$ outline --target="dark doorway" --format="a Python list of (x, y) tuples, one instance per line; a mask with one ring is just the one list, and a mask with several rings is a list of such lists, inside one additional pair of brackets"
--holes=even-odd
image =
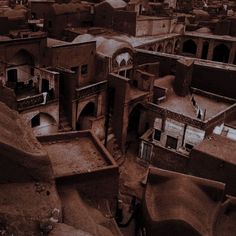
[(40, 114), (38, 114), (32, 118), (31, 121), (31, 126), (32, 128), (36, 127), (40, 125)]
[(191, 39), (186, 41), (185, 41), (183, 45), (183, 53), (190, 54), (195, 56), (196, 55), (197, 47), (196, 43)]
[(76, 130), (80, 130), (89, 129), (87, 122), (88, 122), (88, 118), (90, 117), (94, 117), (95, 115), (95, 104), (93, 102), (89, 102), (83, 109), (80, 114), (80, 115), (76, 124)]
[(163, 50), (163, 49), (162, 45), (159, 45), (157, 49), (157, 52), (162, 52)]
[(8, 70), (7, 73), (7, 78), (8, 82), (13, 83), (17, 83), (17, 69), (10, 69), (12, 70)]
[(208, 42), (204, 42), (202, 50), (201, 59), (207, 59), (208, 51), (209, 47), (209, 43)]
[(234, 59), (233, 64), (235, 64), (236, 66), (236, 53)]
[(49, 81), (45, 79), (42, 79), (42, 92), (49, 92)]
[(168, 148), (176, 149), (177, 147), (178, 139), (167, 135), (166, 146)]
[(230, 53), (229, 49), (226, 45), (222, 44), (220, 44), (214, 48), (213, 57), (213, 61), (223, 62), (224, 63), (228, 63), (229, 57), (229, 53)]
[(130, 142), (137, 140), (137, 138), (141, 135), (142, 131), (141, 129), (140, 131), (140, 120), (143, 109), (143, 106), (140, 104), (139, 104), (134, 107), (129, 116), (129, 119), (127, 133), (127, 141)]

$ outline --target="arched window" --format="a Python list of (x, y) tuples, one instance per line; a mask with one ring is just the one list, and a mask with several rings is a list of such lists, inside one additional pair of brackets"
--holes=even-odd
[(183, 53), (190, 54), (195, 56), (196, 55), (197, 47), (196, 43), (191, 39), (188, 40), (183, 43)]
[(213, 61), (223, 62), (224, 63), (228, 63), (230, 50), (229, 49), (225, 44), (221, 44), (217, 45), (214, 49), (213, 54)]
[(172, 54), (172, 42), (171, 44), (170, 42), (166, 45), (165, 52), (170, 54), (171, 52)]
[(160, 44), (157, 48), (157, 52), (163, 52), (163, 46)]

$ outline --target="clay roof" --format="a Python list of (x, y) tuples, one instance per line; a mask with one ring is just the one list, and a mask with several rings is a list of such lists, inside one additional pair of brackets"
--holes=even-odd
[(89, 34), (81, 34), (83, 35), (78, 35), (73, 41), (73, 43), (82, 43), (86, 42), (93, 41), (95, 37), (93, 35)]
[(211, 33), (211, 30), (207, 27), (202, 27), (198, 29), (197, 28), (196, 32), (203, 33)]
[(60, 45), (69, 44), (67, 42), (55, 39), (51, 38), (47, 38), (47, 47), (51, 47)]
[(106, 3), (110, 5), (112, 8), (117, 9), (124, 8), (128, 5), (127, 4), (125, 1), (121, 0), (106, 0), (102, 2), (98, 5)]
[(236, 151), (236, 141), (229, 139), (220, 135), (213, 134), (205, 139), (198, 145), (193, 149), (207, 154), (223, 161), (231, 163), (236, 164), (236, 159), (235, 155)]
[[(209, 225), (212, 225), (211, 218), (212, 220), (212, 215), (223, 194), (224, 186), (223, 184), (198, 178), (177, 173), (158, 169), (156, 168), (150, 168), (145, 195), (145, 202), (151, 222), (157, 226), (160, 222), (177, 222), (181, 221), (194, 229), (201, 235), (209, 235)], [(213, 201), (212, 197), (219, 195)]]
[(91, 41), (96, 41), (96, 47), (97, 53), (105, 56), (112, 57), (116, 51), (117, 52), (120, 49), (124, 48), (128, 48), (132, 50), (133, 47), (127, 42), (123, 41), (119, 39), (114, 39), (106, 37), (100, 36), (96, 36), (98, 37), (88, 34), (83, 34), (85, 35), (80, 35), (76, 37), (73, 41), (74, 44), (74, 42), (81, 43)]
[(114, 53), (120, 49), (125, 48), (133, 49), (132, 48), (132, 46), (128, 43), (112, 39), (110, 39), (102, 37), (98, 37), (97, 40), (97, 52), (106, 56), (112, 57)]

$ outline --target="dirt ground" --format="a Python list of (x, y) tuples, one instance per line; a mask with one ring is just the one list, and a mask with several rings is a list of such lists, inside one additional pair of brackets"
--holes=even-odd
[[(124, 218), (122, 222), (122, 223), (126, 223), (130, 217), (131, 215), (130, 208), (130, 204), (134, 195), (137, 199), (137, 203), (141, 201), (144, 189), (142, 182), (145, 180), (148, 169), (138, 163), (137, 164), (138, 146), (138, 142), (131, 144), (129, 149), (125, 156), (125, 161), (121, 167), (120, 165), (120, 175), (119, 190), (120, 188), (119, 197), (122, 202), (123, 212)], [(122, 228), (123, 227), (120, 228), (124, 236), (130, 236), (135, 235), (135, 223), (133, 219), (130, 224), (126, 227)]]

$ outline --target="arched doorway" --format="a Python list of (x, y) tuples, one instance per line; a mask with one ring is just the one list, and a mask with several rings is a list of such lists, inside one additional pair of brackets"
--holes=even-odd
[(233, 64), (236, 65), (236, 53), (234, 59)]
[(166, 45), (165, 52), (171, 54), (172, 52), (172, 44), (170, 42)]
[(76, 125), (76, 130), (82, 130), (91, 129), (91, 118), (95, 117), (95, 104), (92, 102), (88, 102), (90, 103), (87, 103), (81, 112), (78, 118)]
[(197, 47), (196, 43), (191, 39), (188, 40), (183, 43), (183, 48), (182, 52), (185, 54), (189, 54), (190, 56), (194, 56), (196, 55)]
[(160, 44), (157, 48), (157, 52), (163, 52), (163, 46)]
[(151, 46), (149, 46), (148, 50), (150, 51), (154, 51), (153, 47)]
[(31, 127), (36, 135), (46, 135), (51, 134), (57, 132), (58, 128), (57, 123), (54, 118), (50, 115), (46, 113), (39, 113), (33, 117), (30, 122), (31, 123)]
[(176, 40), (174, 48), (174, 52), (175, 54), (179, 54), (180, 48), (180, 40), (178, 40), (180, 39)]
[(145, 125), (145, 110), (142, 104), (137, 104), (132, 110), (129, 115), (128, 123), (127, 136), (127, 142), (131, 142), (135, 141), (144, 133), (146, 128)]
[(201, 57), (201, 59), (207, 59), (208, 54), (209, 44), (206, 40), (203, 44), (202, 52)]
[(213, 55), (213, 61), (223, 62), (224, 63), (228, 63), (230, 51), (228, 47), (224, 44), (220, 44), (218, 45), (214, 48)]

